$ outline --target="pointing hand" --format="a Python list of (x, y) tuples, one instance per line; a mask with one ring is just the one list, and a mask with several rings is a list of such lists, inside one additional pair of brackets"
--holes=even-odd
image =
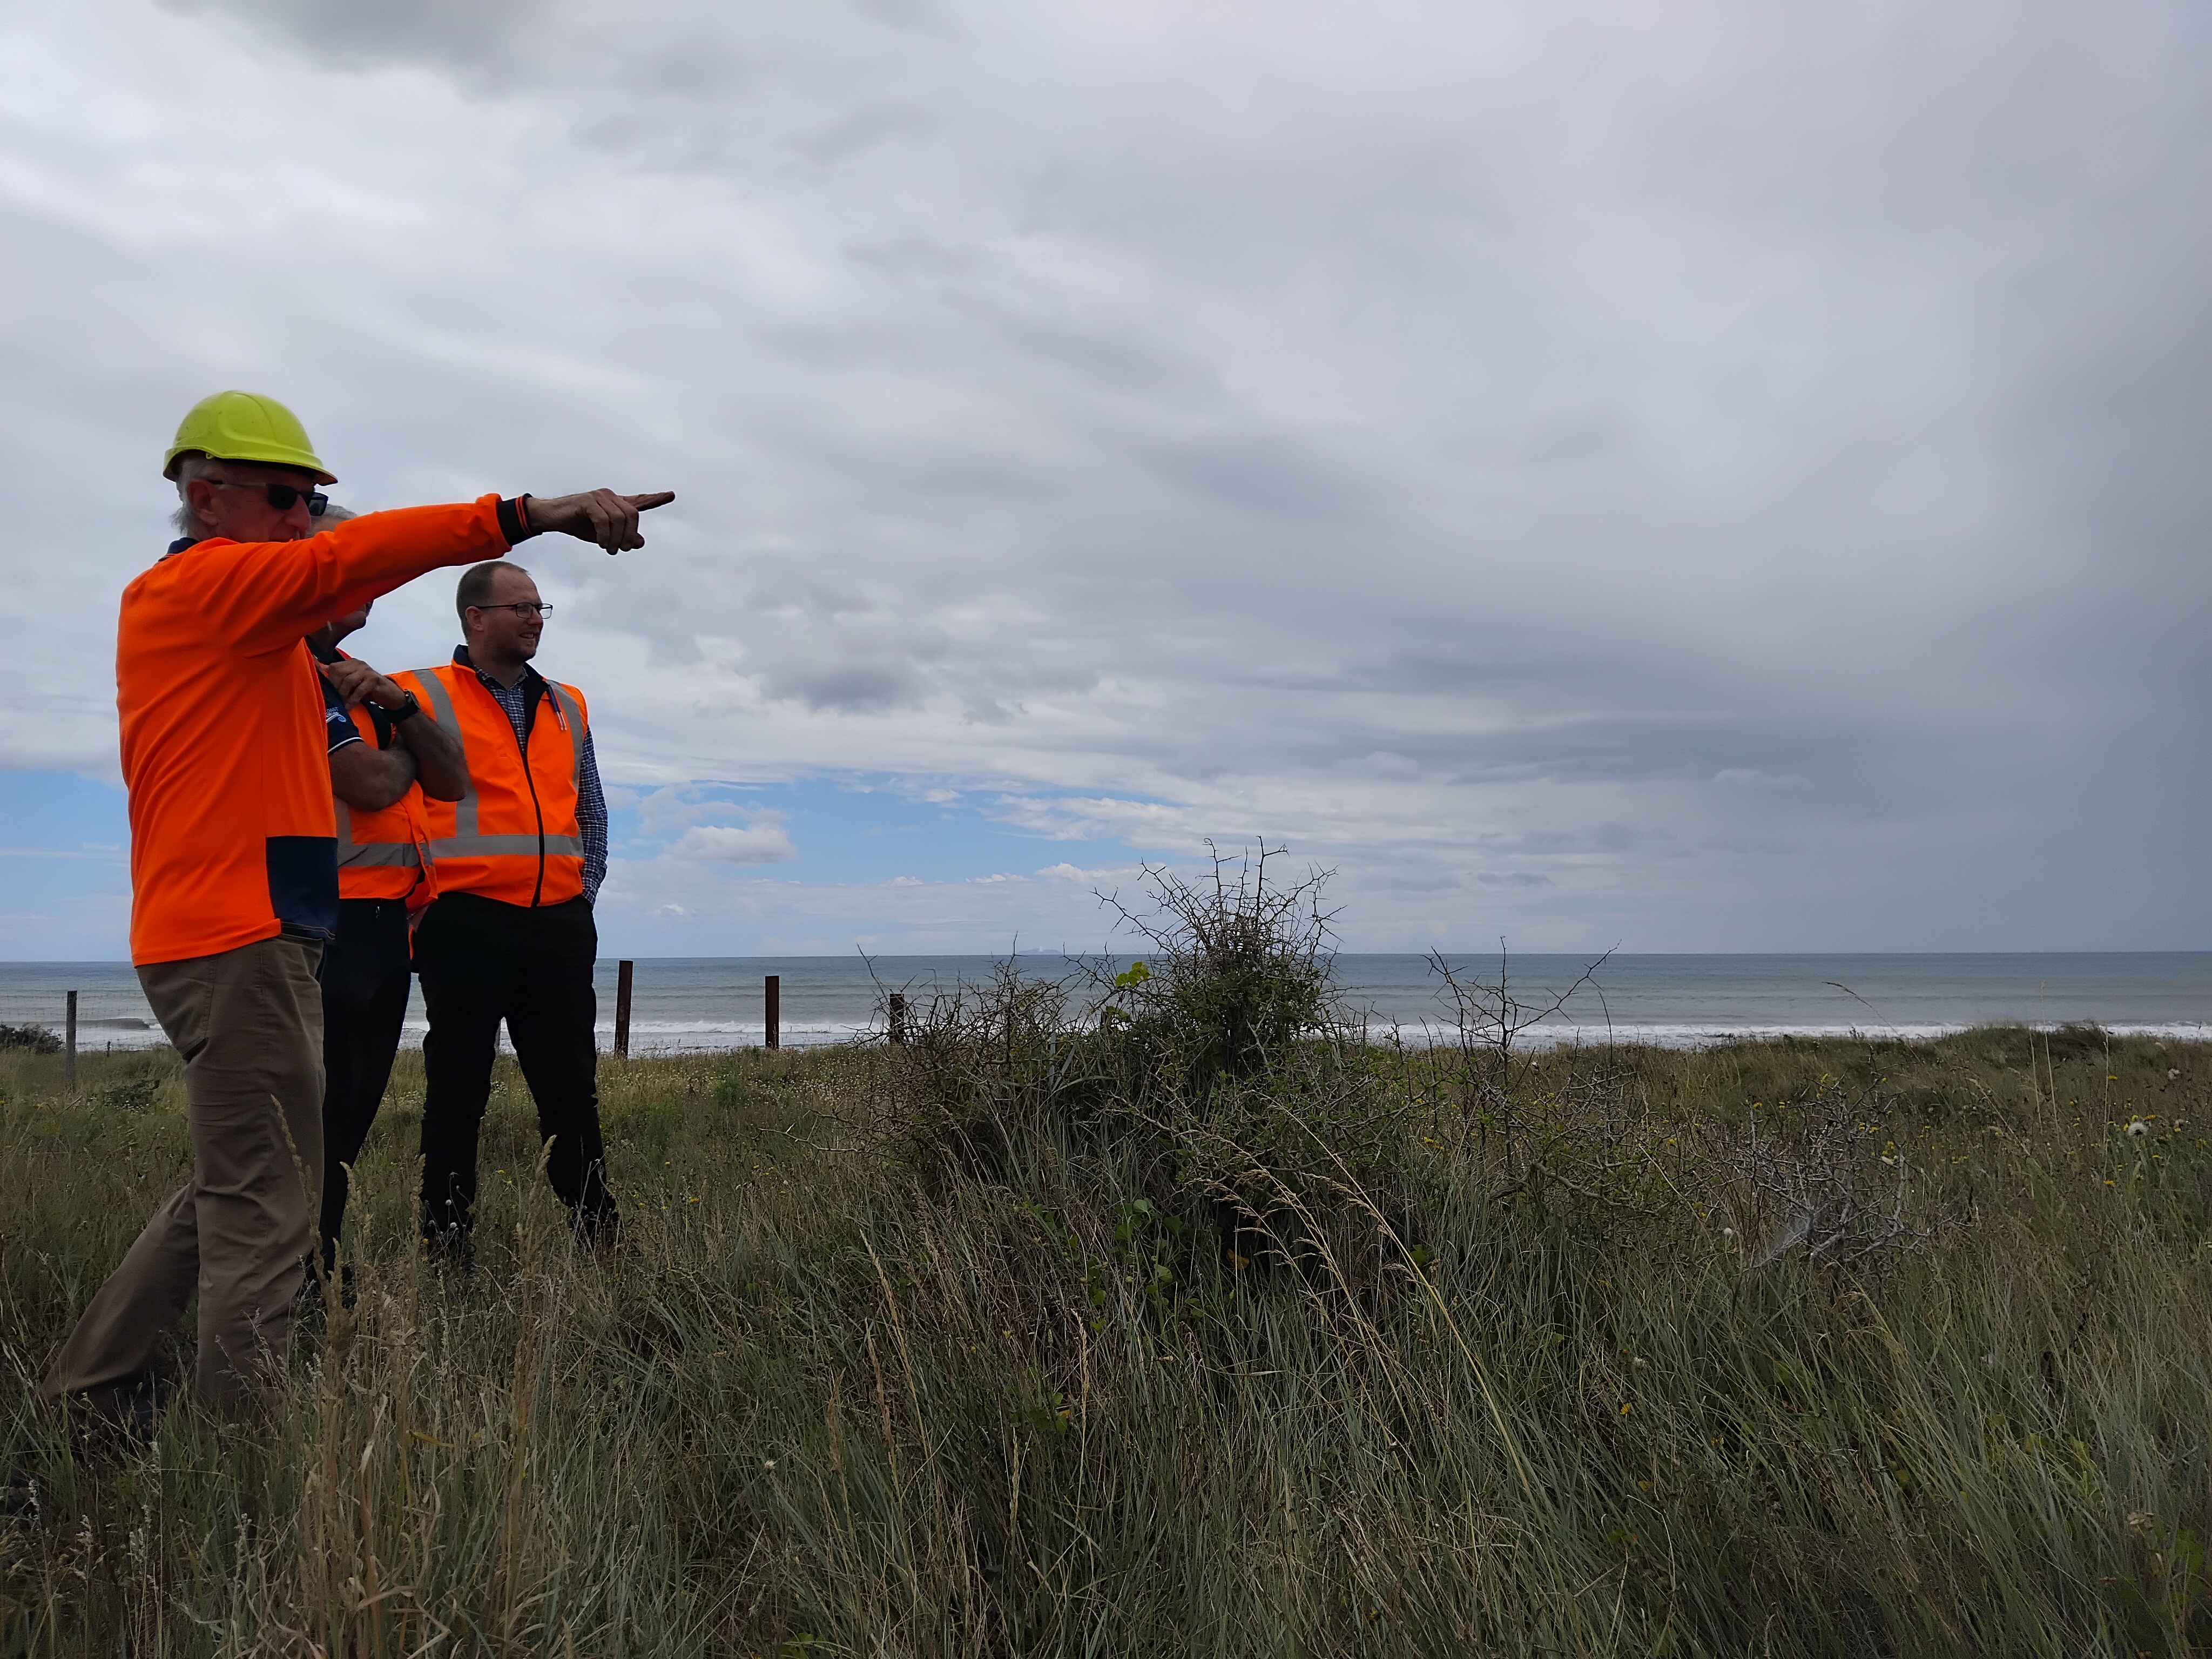
[(532, 530), (563, 533), (598, 544), (611, 555), (642, 547), (645, 540), (639, 532), (639, 514), (674, 501), (672, 490), (625, 496), (606, 489), (550, 498), (530, 497), (526, 509)]

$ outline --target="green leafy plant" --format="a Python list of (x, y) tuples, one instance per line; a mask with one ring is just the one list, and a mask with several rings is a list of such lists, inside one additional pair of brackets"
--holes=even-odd
[(64, 1046), (60, 1038), (41, 1026), (0, 1024), (0, 1050), (20, 1050), (39, 1054), (59, 1054)]

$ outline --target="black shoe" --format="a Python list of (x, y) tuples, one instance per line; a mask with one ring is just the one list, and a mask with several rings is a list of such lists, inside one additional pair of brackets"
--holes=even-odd
[(45, 1512), (42, 1482), (25, 1469), (20, 1468), (9, 1470), (0, 1489), (0, 1522), (26, 1526), (37, 1524)]
[(73, 1395), (65, 1402), (72, 1442), (80, 1451), (95, 1457), (134, 1455), (152, 1445), (159, 1432), (165, 1390), (151, 1377)]
[(595, 1211), (576, 1210), (571, 1213), (572, 1235), (579, 1249), (598, 1255), (611, 1255), (618, 1250), (622, 1243), (619, 1212), (611, 1205), (605, 1208)]

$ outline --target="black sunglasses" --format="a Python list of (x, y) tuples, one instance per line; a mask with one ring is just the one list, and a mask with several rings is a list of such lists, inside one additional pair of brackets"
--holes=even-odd
[(269, 505), (276, 511), (288, 511), (298, 501), (305, 500), (312, 516), (319, 516), (328, 509), (329, 497), (320, 491), (307, 489), (281, 483), (262, 483), (210, 480), (216, 488), (259, 488), (264, 489)]

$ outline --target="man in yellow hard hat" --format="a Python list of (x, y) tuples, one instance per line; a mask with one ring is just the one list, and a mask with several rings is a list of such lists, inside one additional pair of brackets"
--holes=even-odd
[(283, 1377), (321, 1175), (322, 1013), (315, 969), (339, 915), (335, 821), (318, 673), (304, 635), (429, 569), (495, 559), (533, 534), (559, 531), (617, 552), (641, 546), (638, 515), (673, 498), (599, 491), (542, 500), (526, 495), (366, 514), (311, 534), (310, 515), (327, 505), (318, 487), (334, 482), (295, 416), (275, 399), (231, 391), (208, 398), (187, 413), (163, 464), (183, 502), (185, 535), (124, 591), (118, 629), (118, 706), (131, 834), (132, 956), (149, 1003), (183, 1060), (195, 1165), (190, 1180), (163, 1204), (88, 1307), (41, 1384), (48, 1398), (77, 1398), (135, 1426), (150, 1424), (158, 1351), (196, 1291), (199, 1305), (194, 1392), (205, 1405), (230, 1414), (267, 1404)]

